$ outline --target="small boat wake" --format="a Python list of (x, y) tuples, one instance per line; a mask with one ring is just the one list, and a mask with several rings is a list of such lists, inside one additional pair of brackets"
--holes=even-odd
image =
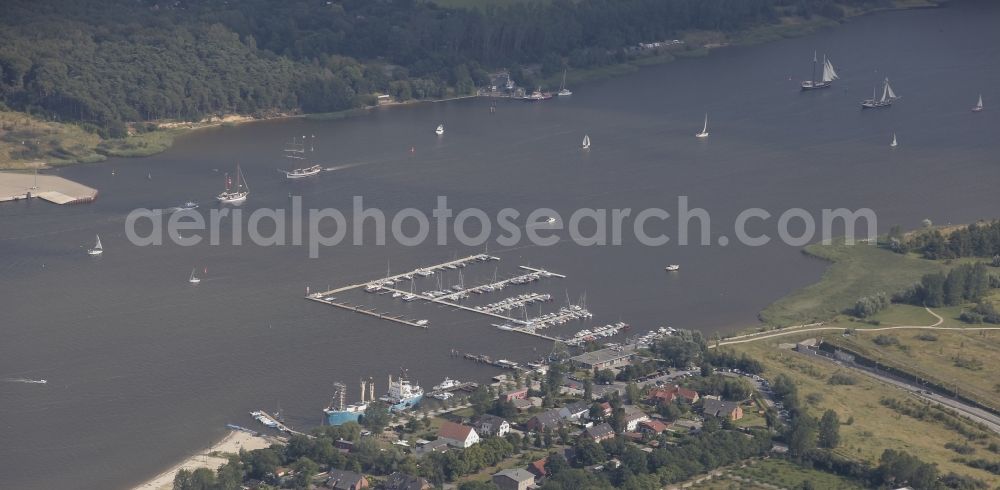
[(324, 168), (325, 171), (333, 171), (342, 170), (350, 168), (359, 166), (366, 165), (366, 163), (354, 163), (352, 164), (348, 164), (337, 166)]
[(47, 384), (47, 379), (40, 379), (18, 378), (6, 378), (2, 381), (6, 382), (15, 383), (38, 384)]

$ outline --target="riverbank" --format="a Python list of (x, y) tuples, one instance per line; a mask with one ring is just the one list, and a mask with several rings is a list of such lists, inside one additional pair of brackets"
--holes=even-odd
[[(0, 110), (0, 169), (21, 169), (104, 161), (110, 157), (143, 157), (159, 153), (171, 147), (175, 137), (188, 131), (209, 127), (300, 116), (285, 114), (277, 114), (257, 118), (239, 115), (212, 117), (196, 122), (180, 121), (137, 123), (126, 138), (104, 139), (78, 125), (41, 120), (24, 113)], [(843, 7), (843, 18), (838, 20), (822, 17), (802, 18), (789, 14), (773, 24), (759, 26), (739, 32), (727, 34), (720, 31), (689, 31), (678, 34), (681, 44), (638, 50), (632, 58), (622, 63), (585, 69), (575, 69), (567, 72), (567, 84), (571, 87), (587, 82), (626, 75), (635, 72), (643, 66), (665, 63), (681, 58), (706, 56), (716, 48), (757, 44), (787, 38), (802, 36), (821, 28), (833, 26), (848, 19), (878, 11), (936, 7), (940, 2), (936, 0), (896, 0), (891, 6), (865, 9)], [(451, 97), (438, 100), (411, 100), (387, 103), (331, 113), (304, 115), (311, 119), (337, 119), (365, 114), (372, 109), (415, 103), (447, 101), (474, 96)], [(558, 87), (562, 80), (562, 72), (536, 81), (548, 88)]]
[(180, 470), (184, 469), (192, 471), (199, 468), (209, 468), (214, 471), (220, 466), (228, 461), (227, 454), (237, 454), (242, 450), (250, 450), (266, 448), (272, 443), (269, 439), (242, 431), (234, 430), (216, 444), (191, 456), (155, 477), (133, 488), (133, 490), (172, 490), (174, 477)]

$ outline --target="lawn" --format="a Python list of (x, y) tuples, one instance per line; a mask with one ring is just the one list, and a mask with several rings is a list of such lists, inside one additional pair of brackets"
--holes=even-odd
[(940, 262), (922, 259), (914, 255), (902, 255), (870, 245), (858, 244), (852, 246), (837, 243), (829, 245), (815, 244), (806, 247), (805, 253), (832, 263), (819, 282), (794, 292), (770, 305), (761, 312), (760, 316), (763, 321), (774, 326), (788, 326), (830, 320), (842, 314), (844, 310), (854, 305), (859, 298), (881, 292), (891, 295), (919, 281), (924, 274), (946, 270), (947, 266)]
[[(875, 464), (884, 449), (889, 448), (908, 451), (926, 461), (937, 463), (944, 474), (952, 471), (981, 479), (990, 483), (991, 487), (1000, 484), (1000, 477), (953, 461), (957, 454), (943, 446), (948, 442), (963, 442), (965, 438), (937, 422), (918, 420), (901, 415), (879, 402), (884, 396), (903, 400), (914, 399), (901, 390), (881, 383), (861, 374), (850, 373), (857, 383), (851, 385), (831, 385), (827, 382), (831, 374), (836, 371), (829, 362), (789, 351), (777, 349), (778, 342), (792, 342), (811, 336), (802, 334), (735, 345), (731, 348), (746, 353), (764, 364), (766, 378), (772, 379), (779, 373), (784, 373), (791, 377), (798, 387), (800, 396), (810, 414), (818, 418), (827, 408), (836, 411), (841, 421), (841, 445), (835, 451), (848, 458), (868, 461)], [(984, 447), (991, 442), (1000, 442), (1000, 438), (994, 435), (973, 444), (978, 448), (976, 456), (992, 459), (992, 454)]]
[(695, 485), (690, 488), (704, 490), (726, 490), (737, 488), (742, 490), (773, 489), (772, 485), (782, 488), (794, 489), (801, 488), (803, 483), (807, 481), (812, 482), (813, 488), (846, 490), (863, 489), (862, 485), (836, 475), (802, 467), (782, 459), (756, 460), (742, 467), (726, 468), (724, 476)]
[[(887, 364), (947, 386), (958, 385), (961, 394), (992, 407), (1000, 407), (1000, 376), (997, 371), (997, 361), (1000, 357), (1000, 331), (910, 330), (897, 330), (893, 331), (862, 333), (846, 337), (840, 336), (829, 336), (831, 342), (874, 359), (883, 364)], [(874, 341), (879, 338), (884, 344), (886, 339), (894, 339), (890, 345), (880, 345)], [(887, 316), (902, 315), (906, 313), (895, 313)]]
[(80, 161), (89, 162), (104, 160), (104, 156), (95, 151), (101, 139), (98, 135), (90, 133), (75, 125), (45, 121), (23, 113), (8, 111), (0, 111), (0, 169), (19, 169), (32, 167), (34, 163), (63, 164)]

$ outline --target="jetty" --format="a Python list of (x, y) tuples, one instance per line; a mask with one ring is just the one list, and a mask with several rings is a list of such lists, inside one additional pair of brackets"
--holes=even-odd
[(98, 194), (97, 190), (76, 182), (58, 176), (32, 173), (6, 172), (0, 172), (0, 202), (28, 199), (35, 197), (57, 204), (68, 204), (85, 203), (94, 201)]
[(358, 313), (410, 326), (422, 328), (426, 329), (428, 324), (427, 320), (410, 320), (400, 316), (380, 312), (371, 308), (359, 305), (353, 305), (337, 301), (335, 297), (329, 297), (315, 296), (309, 295), (308, 299)]

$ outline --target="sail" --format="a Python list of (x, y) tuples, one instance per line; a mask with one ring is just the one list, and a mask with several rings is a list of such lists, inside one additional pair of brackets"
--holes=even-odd
[(892, 142), (891, 141), (891, 146), (894, 147), (898, 146), (897, 139), (895, 133), (893, 133)]
[(582, 142), (582, 146), (586, 148), (589, 148), (591, 143), (590, 144), (590, 140), (589, 135), (585, 135)]
[(978, 101), (976, 105), (976, 108), (982, 109), (983, 107), (983, 102), (982, 97), (983, 96), (979, 95)]
[(94, 247), (94, 250), (103, 250), (102, 244), (99, 236), (100, 235), (96, 236), (96, 243)]
[(822, 80), (825, 82), (830, 82), (839, 78), (831, 63), (829, 59), (825, 59), (824, 62), (823, 75)]
[(707, 128), (708, 116), (706, 112), (702, 134), (703, 134), (707, 132)]
[(885, 83), (883, 89), (883, 93), (881, 97), (880, 101), (884, 102), (888, 101), (891, 97), (890, 93), (890, 88), (888, 84), (889, 83)]
[(889, 83), (888, 79), (886, 79), (885, 82), (885, 93), (888, 97), (890, 99), (894, 99), (898, 98), (896, 94), (893, 91)]

